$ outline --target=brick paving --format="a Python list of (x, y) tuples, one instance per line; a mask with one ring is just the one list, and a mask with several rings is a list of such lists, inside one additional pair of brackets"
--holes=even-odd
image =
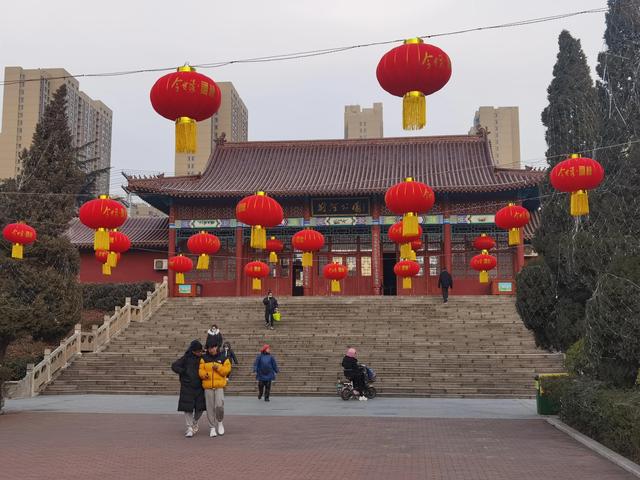
[(228, 416), (225, 421), (226, 433), (224, 437), (208, 438), (203, 418), (201, 432), (192, 439), (183, 438), (183, 417), (176, 415), (159, 415), (13, 412), (0, 417), (0, 480), (83, 479), (153, 479), (214, 478), (271, 480), (341, 479), (512, 480), (544, 479), (565, 480), (619, 480), (636, 478), (577, 443), (542, 420), (314, 417), (280, 417)]

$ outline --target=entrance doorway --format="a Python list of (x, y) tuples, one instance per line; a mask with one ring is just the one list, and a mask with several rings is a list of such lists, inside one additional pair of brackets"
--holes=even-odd
[(383, 253), (383, 295), (397, 295), (397, 286), (396, 275), (394, 271), (394, 267), (396, 262), (396, 253)]
[(304, 273), (302, 265), (301, 260), (296, 259), (293, 264), (292, 271), (292, 296), (304, 296)]

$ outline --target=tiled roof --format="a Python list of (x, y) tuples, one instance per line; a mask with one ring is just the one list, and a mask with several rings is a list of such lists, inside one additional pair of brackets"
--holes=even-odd
[[(127, 235), (130, 239), (132, 244), (132, 248), (157, 247), (168, 247), (168, 234), (169, 230), (168, 217), (130, 217), (119, 230)], [(65, 234), (70, 239), (72, 244), (79, 248), (88, 248), (93, 246), (94, 231), (80, 223), (79, 219), (74, 218)]]
[(216, 147), (203, 175), (180, 177), (155, 177), (151, 178), (129, 177), (126, 190), (137, 193), (144, 197), (155, 194), (174, 197), (207, 198), (244, 196), (261, 189), (276, 197), (320, 195), (384, 193), (388, 187), (408, 176), (427, 183), (438, 193), (457, 192), (492, 192), (514, 190), (537, 185), (545, 174), (541, 171), (497, 168), (494, 164), (487, 139), (480, 136), (461, 135), (455, 136), (416, 137), (354, 140), (328, 140), (227, 143)]
[(536, 210), (536, 211), (531, 212), (530, 220), (528, 224), (523, 228), (524, 234), (524, 238), (527, 240), (531, 240), (533, 237), (540, 224), (540, 212)]

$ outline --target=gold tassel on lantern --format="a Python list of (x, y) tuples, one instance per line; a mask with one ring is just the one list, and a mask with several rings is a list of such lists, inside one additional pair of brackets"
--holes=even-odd
[(488, 271), (484, 270), (482, 270), (479, 275), (479, 282), (483, 284), (489, 283), (489, 275)]
[(409, 260), (416, 261), (417, 259), (417, 255), (415, 251), (411, 249), (410, 252), (409, 256)]
[(261, 279), (259, 278), (253, 278), (252, 281), (252, 289), (255, 290), (261, 290)]
[(340, 284), (341, 283), (337, 280), (331, 280), (331, 292), (333, 293), (337, 293), (341, 291)]
[(412, 287), (412, 281), (411, 277), (403, 277), (402, 282), (402, 288), (405, 289), (411, 289)]
[(251, 248), (264, 250), (266, 247), (266, 229), (260, 225), (256, 225), (251, 227), (251, 233), (250, 244)]
[(276, 264), (277, 264), (278, 260), (277, 254), (275, 251), (271, 251), (269, 254), (269, 263)]
[(198, 258), (198, 260), (196, 268), (198, 270), (208, 270), (209, 266), (209, 255), (205, 254), (201, 254)]
[(111, 250), (108, 254), (106, 263), (108, 264), (110, 268), (114, 268), (117, 267), (117, 253), (112, 251)]
[(312, 267), (313, 265), (313, 256), (312, 252), (303, 252), (302, 257), (302, 266), (305, 267)]
[(579, 191), (572, 192), (570, 198), (570, 214), (573, 216), (579, 216), (588, 215), (589, 213), (588, 192), (585, 190), (577, 190)]
[(103, 228), (99, 228), (96, 232), (94, 238), (94, 251), (103, 250), (109, 250), (110, 246), (110, 240), (109, 231)]
[(106, 263), (102, 264), (102, 274), (106, 276), (112, 275), (111, 274), (111, 268), (107, 261)]
[(401, 244), (400, 245), (400, 258), (403, 259), (409, 259), (411, 256), (412, 249), (411, 248), (411, 243), (403, 243)]
[(197, 125), (195, 120), (188, 117), (179, 117), (176, 121), (175, 125), (176, 145), (176, 153), (196, 153), (197, 129)]
[(418, 130), (424, 128), (426, 124), (426, 99), (424, 93), (417, 91), (411, 91), (403, 96), (403, 130)]
[(518, 228), (511, 228), (510, 230), (509, 228), (508, 241), (508, 245), (511, 246), (515, 246), (519, 244), (520, 242), (520, 229)]
[(184, 273), (180, 272), (177, 272), (176, 274), (175, 281), (176, 284), (180, 285), (185, 283), (185, 278)]
[(419, 233), (419, 221), (418, 216), (411, 212), (410, 212), (403, 215), (402, 226), (402, 233), (403, 237), (416, 237)]
[(23, 259), (23, 251), (24, 249), (22, 244), (18, 243), (14, 243), (12, 246), (12, 258), (17, 259)]

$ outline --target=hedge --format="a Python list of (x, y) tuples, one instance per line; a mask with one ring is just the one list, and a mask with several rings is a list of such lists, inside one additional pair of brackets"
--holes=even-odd
[(146, 299), (147, 291), (154, 291), (156, 285), (152, 282), (141, 282), (137, 283), (105, 284), (82, 284), (83, 302), (83, 308), (86, 310), (94, 310), (111, 311), (117, 306), (123, 306), (127, 297), (130, 297), (133, 305), (136, 305), (139, 299)]
[(635, 462), (640, 464), (640, 386), (630, 389), (616, 389), (607, 387), (604, 383), (582, 377), (575, 377), (564, 381), (564, 385), (559, 389), (562, 393), (560, 418), (566, 423), (581, 432)]

